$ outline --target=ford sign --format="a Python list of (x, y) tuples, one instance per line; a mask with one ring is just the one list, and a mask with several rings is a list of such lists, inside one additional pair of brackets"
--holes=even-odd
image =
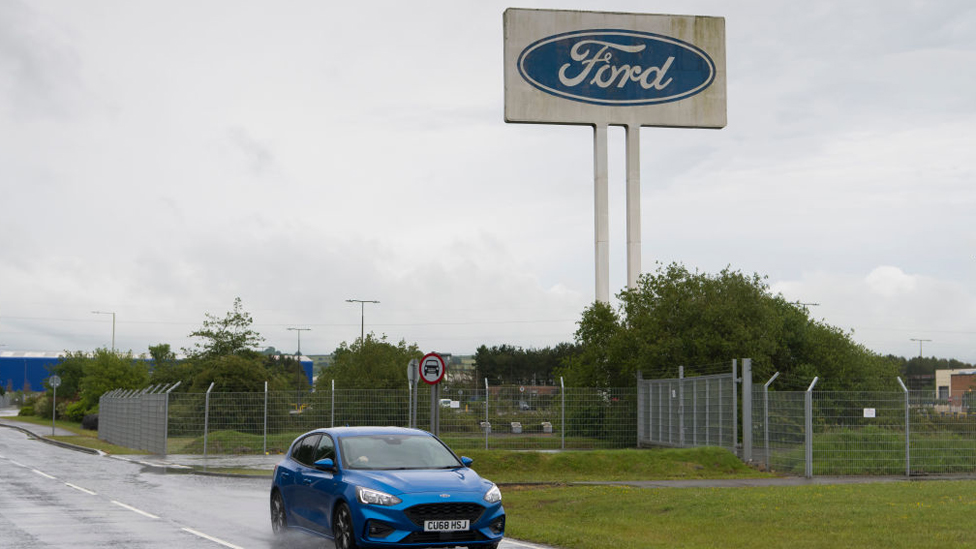
[(604, 30), (584, 30), (560, 34), (540, 39), (522, 50), (517, 62), (518, 71), (524, 80), (543, 92), (574, 101), (611, 106), (647, 105), (677, 101), (702, 92), (715, 80), (716, 65), (706, 52), (691, 44), (671, 37), (641, 31), (608, 29)]

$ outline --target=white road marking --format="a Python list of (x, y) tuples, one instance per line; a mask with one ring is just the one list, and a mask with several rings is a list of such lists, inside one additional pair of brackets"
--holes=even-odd
[(150, 518), (155, 519), (159, 519), (159, 517), (144, 511), (138, 509), (117, 501), (113, 500), (112, 499), (112, 503), (129, 510)]
[(97, 495), (97, 493), (79, 486), (69, 483), (64, 483), (69, 487), (73, 488), (82, 492), (86, 493), (90, 495)]
[(50, 475), (38, 470), (34, 469), (32, 469), (32, 471), (41, 476), (45, 477), (49, 479), (56, 480), (56, 477)]
[(530, 549), (540, 549), (543, 547), (538, 545), (533, 545), (522, 542), (516, 541), (509, 538), (505, 538), (503, 542), (507, 545), (513, 545)]
[(234, 549), (244, 549), (242, 547), (227, 542), (192, 529), (183, 527), (182, 530), (197, 536), (214, 542), (229, 548)]
[(11, 464), (21, 467), (26, 468), (27, 466), (18, 462), (13, 460), (9, 460)]

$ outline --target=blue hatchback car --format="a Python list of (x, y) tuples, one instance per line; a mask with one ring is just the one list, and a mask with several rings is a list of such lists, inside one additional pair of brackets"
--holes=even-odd
[(315, 430), (302, 435), (293, 442), (286, 456), (275, 468), (270, 497), (271, 520), (274, 533), (281, 534), (293, 527), (335, 540), (336, 549), (392, 547), (453, 547), (496, 548), (504, 535), (505, 515), (498, 487), (469, 468), (472, 462), (469, 458), (459, 457), (434, 435), (421, 430), (390, 427), (341, 427)]

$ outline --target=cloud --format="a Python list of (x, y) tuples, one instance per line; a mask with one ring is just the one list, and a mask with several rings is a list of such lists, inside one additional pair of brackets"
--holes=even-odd
[(912, 357), (918, 346), (911, 342), (912, 337), (933, 340), (926, 347), (926, 353), (976, 363), (976, 294), (972, 286), (919, 273), (907, 273), (897, 266), (879, 266), (864, 274), (847, 274), (825, 271), (806, 273), (798, 280), (782, 280), (771, 284), (772, 291), (783, 294), (786, 299), (803, 302), (815, 302), (819, 304), (810, 308), (811, 316), (846, 330), (853, 330), (855, 340), (878, 353)]

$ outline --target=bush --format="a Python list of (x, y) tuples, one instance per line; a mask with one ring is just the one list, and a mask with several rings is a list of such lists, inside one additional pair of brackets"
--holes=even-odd
[(98, 413), (85, 415), (82, 419), (81, 424), (82, 428), (88, 430), (98, 430)]
[(33, 406), (29, 405), (24, 405), (26, 406), (21, 407), (18, 413), (18, 416), (34, 416), (34, 410)]
[(85, 416), (92, 412), (90, 411), (81, 400), (75, 402), (69, 403), (66, 405), (62, 414), (65, 419), (75, 422), (81, 422)]

